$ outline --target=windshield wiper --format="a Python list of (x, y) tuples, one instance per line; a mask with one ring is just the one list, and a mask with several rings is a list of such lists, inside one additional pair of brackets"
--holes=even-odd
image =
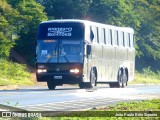
[(64, 57), (64, 58), (69, 64), (69, 61), (66, 56), (66, 55), (61, 56)]
[(53, 58), (57, 58), (57, 56), (56, 55), (52, 55), (48, 57), (47, 62), (48, 62)]
[(48, 56), (47, 62), (48, 62), (53, 58), (57, 58), (57, 53), (58, 53), (57, 49), (58, 51), (57, 45), (57, 43), (53, 52), (53, 55)]

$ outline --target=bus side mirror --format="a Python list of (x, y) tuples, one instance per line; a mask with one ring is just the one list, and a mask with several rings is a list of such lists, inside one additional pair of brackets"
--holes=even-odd
[(91, 45), (87, 45), (87, 55), (90, 55), (91, 53)]

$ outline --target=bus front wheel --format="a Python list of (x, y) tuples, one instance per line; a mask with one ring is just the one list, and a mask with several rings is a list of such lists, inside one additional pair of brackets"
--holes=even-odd
[(47, 81), (47, 83), (49, 90), (55, 90), (56, 86), (56, 84), (52, 81)]
[(82, 83), (79, 83), (80, 90), (81, 89), (87, 88), (86, 87), (85, 83), (81, 82)]
[(80, 89), (87, 88), (92, 88), (96, 86), (97, 79), (97, 75), (96, 68), (92, 67), (90, 71), (90, 82), (85, 82), (87, 83), (83, 82), (79, 83), (79, 85)]
[(95, 68), (91, 68), (90, 75), (90, 87), (92, 88), (96, 86), (97, 76)]

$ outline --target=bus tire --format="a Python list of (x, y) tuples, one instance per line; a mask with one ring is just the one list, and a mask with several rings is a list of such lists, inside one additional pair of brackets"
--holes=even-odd
[(123, 79), (124, 87), (126, 85), (127, 86), (128, 79), (128, 75), (126, 70), (125, 69), (123, 75)]
[(85, 83), (82, 82), (80, 83), (79, 84), (80, 89), (82, 89), (86, 88)]
[(109, 83), (110, 88), (123, 88), (124, 86), (123, 74), (121, 69), (119, 69), (117, 77), (117, 80), (118, 82)]
[(56, 86), (56, 84), (52, 81), (47, 81), (47, 83), (49, 90), (55, 90)]
[(120, 88), (124, 88), (124, 83), (123, 74), (122, 70), (119, 70), (118, 73), (118, 87)]
[(96, 70), (92, 67), (90, 71), (90, 88), (92, 88), (96, 86), (97, 77), (96, 72)]
[(127, 87), (127, 73), (125, 69), (121, 69), (123, 70), (118, 70), (120, 71), (119, 74), (118, 79), (119, 87), (124, 88), (126, 84)]

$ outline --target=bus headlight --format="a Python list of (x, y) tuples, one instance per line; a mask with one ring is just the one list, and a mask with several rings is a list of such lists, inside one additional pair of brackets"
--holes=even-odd
[(41, 73), (46, 72), (48, 71), (45, 69), (37, 69), (37, 73)]
[(79, 73), (79, 69), (71, 69), (70, 72), (73, 73), (77, 73), (75, 74)]

